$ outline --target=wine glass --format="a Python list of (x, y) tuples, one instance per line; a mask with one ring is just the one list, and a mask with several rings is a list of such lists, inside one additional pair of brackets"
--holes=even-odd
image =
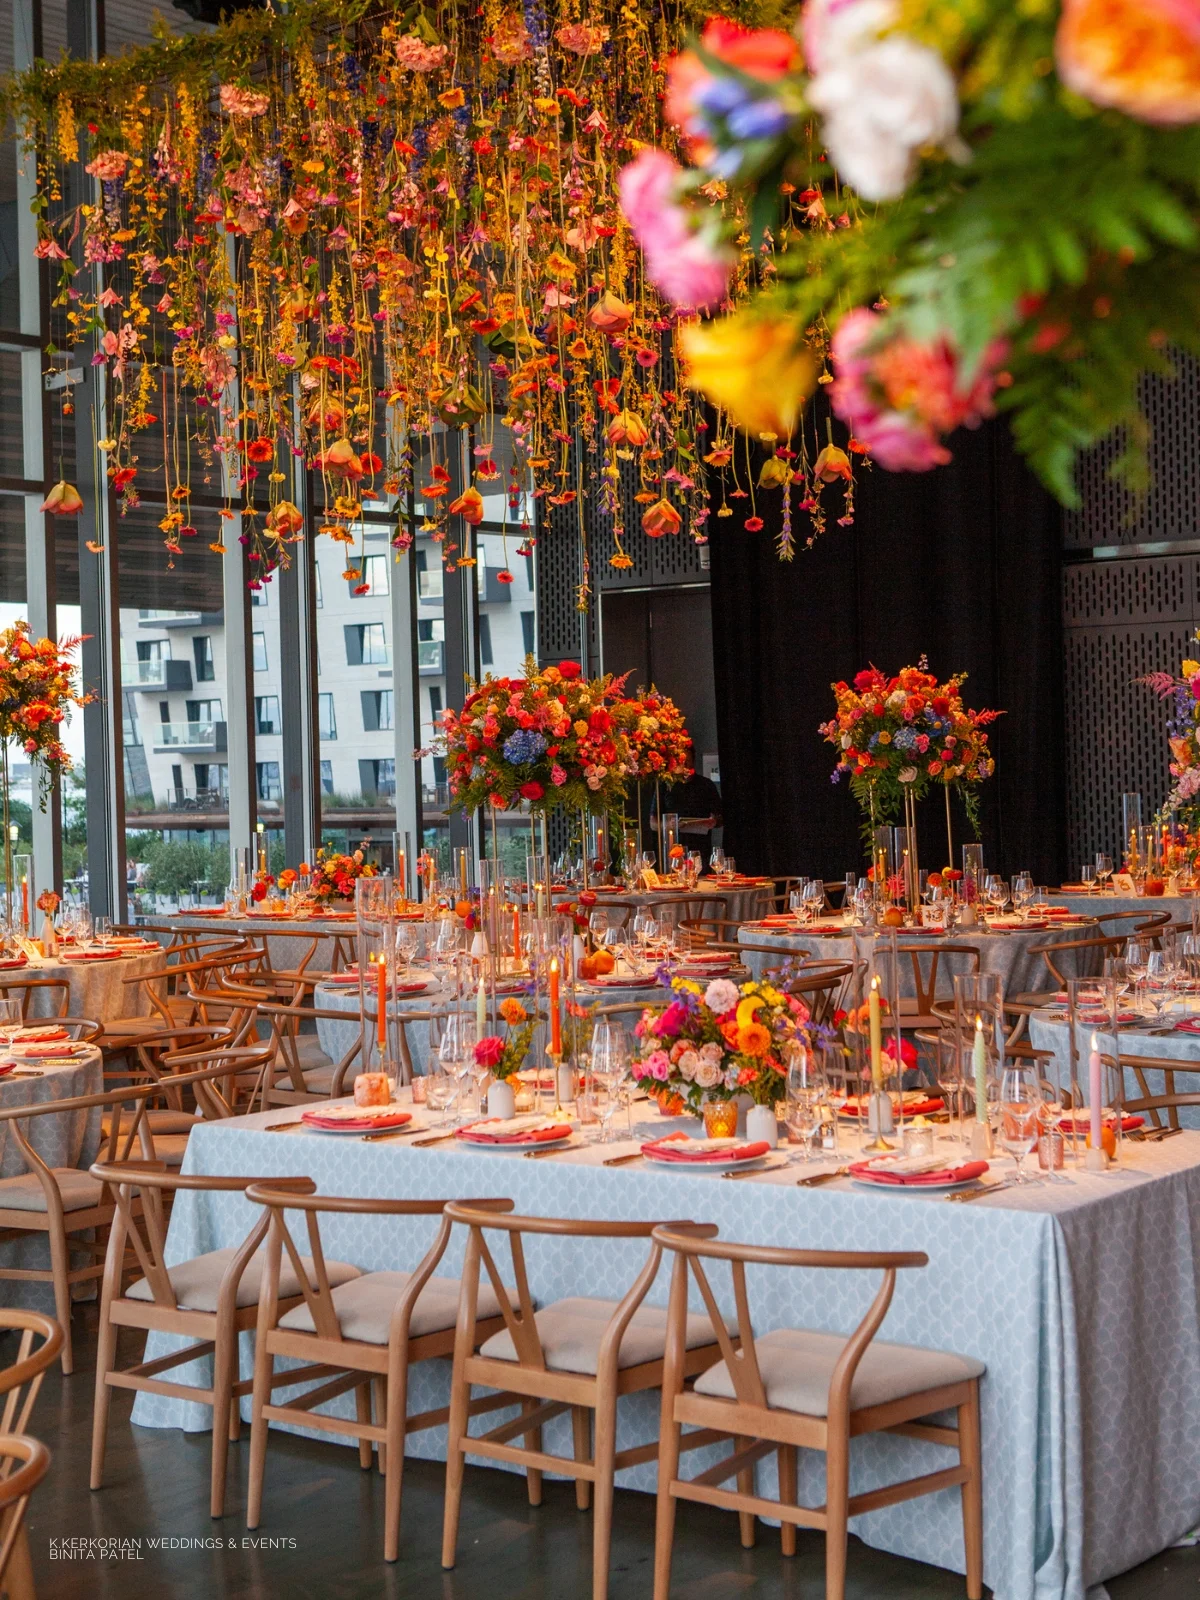
[(456, 1093), (455, 1079), (448, 1073), (440, 1069), (440, 1062), (439, 1069), (426, 1075), (426, 1105), (431, 1115), (431, 1121), (436, 1125), (441, 1125), (446, 1121), (448, 1109), (453, 1103)]
[(591, 1070), (607, 1087), (607, 1103), (599, 1106), (603, 1140), (610, 1139), (610, 1127), (613, 1116), (622, 1104), (629, 1106), (629, 1090), (631, 1085), (632, 1053), (628, 1037), (620, 1023), (606, 1017), (599, 1017), (594, 1027), (591, 1042)]
[(1096, 868), (1094, 863), (1085, 863), (1081, 869), (1081, 880), (1086, 890), (1091, 891), (1096, 879)]
[(6, 1053), (11, 1054), (13, 1042), (23, 1029), (23, 1021), (21, 1013), (21, 1004), (19, 1000), (3, 998), (0, 1001), (0, 1038), (4, 1041)]
[(97, 943), (103, 948), (107, 948), (112, 936), (112, 917), (105, 915), (99, 915), (94, 920), (94, 933)]
[(997, 914), (1001, 914), (1010, 897), (1009, 885), (1004, 879), (997, 875), (992, 875), (987, 878), (985, 888), (988, 900), (995, 908)]
[(416, 949), (418, 937), (416, 927), (410, 923), (398, 923), (395, 930), (395, 948), (402, 973), (410, 966)]
[(1125, 961), (1126, 974), (1130, 987), (1136, 992), (1146, 977), (1150, 956), (1153, 952), (1153, 948), (1147, 940), (1131, 939), (1126, 942)]
[(1102, 852), (1097, 852), (1096, 859), (1096, 873), (1102, 887), (1106, 889), (1113, 873), (1113, 862), (1111, 856)]
[(474, 1046), (476, 1042), (476, 1019), (465, 1012), (455, 1011), (446, 1016), (438, 1049), (438, 1056), (442, 1071), (456, 1082), (456, 1094), (460, 1116), (466, 1116), (465, 1096), (468, 1080), (472, 1075), (474, 1067)]
[(958, 1125), (957, 1135), (949, 1132), (938, 1137), (942, 1140), (963, 1142), (965, 1138), (963, 1118), (963, 1071), (961, 1042), (951, 1029), (942, 1029), (937, 1040), (937, 1085), (947, 1102), (951, 1116), (955, 1117)]
[(727, 868), (727, 859), (723, 847), (717, 846), (712, 849), (710, 857), (710, 865), (715, 876), (722, 876)]
[(1154, 1008), (1156, 1021), (1161, 1023), (1164, 1008), (1170, 1003), (1173, 995), (1173, 984), (1169, 958), (1165, 950), (1150, 950), (1142, 983), (1148, 1001)]
[(999, 1112), (1001, 1144), (1016, 1160), (1016, 1180), (1018, 1184), (1033, 1184), (1041, 1181), (1026, 1177), (1023, 1164), (1026, 1156), (1036, 1148), (1039, 1132), (1039, 1122), (1042, 1103), (1042, 1092), (1035, 1062), (1011, 1060), (1006, 1066), (1001, 1081)]
[(802, 896), (807, 921), (814, 921), (819, 918), (824, 908), (825, 900), (824, 882), (817, 878), (809, 881), (804, 885)]
[(607, 909), (592, 909), (588, 919), (588, 926), (594, 942), (598, 945), (602, 945), (609, 923), (609, 915)]

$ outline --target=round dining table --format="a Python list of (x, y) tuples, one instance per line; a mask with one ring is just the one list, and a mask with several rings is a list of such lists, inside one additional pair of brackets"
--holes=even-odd
[[(1111, 1025), (1104, 1029), (1094, 1021), (1076, 1020), (1074, 1072), (1085, 1100), (1087, 1092), (1088, 1060), (1094, 1035), (1101, 1053), (1110, 1056), (1154, 1058), (1187, 1063), (1194, 1069), (1171, 1074), (1176, 1093), (1200, 1093), (1200, 1030), (1200, 997), (1180, 998), (1165, 1008), (1162, 1018), (1133, 1004), (1118, 1014), (1131, 1020), (1119, 1022), (1115, 1037)], [(1034, 1048), (1052, 1055), (1043, 1073), (1061, 1093), (1070, 1091), (1072, 1070), (1070, 1055), (1071, 1030), (1066, 1005), (1054, 1005), (1029, 1016), (1028, 1037)], [(1162, 1070), (1142, 1068), (1145, 1087), (1150, 1094), (1162, 1094), (1167, 1082)], [(1178, 1120), (1181, 1127), (1200, 1129), (1200, 1105), (1178, 1107)], [(1123, 1073), (1125, 1097), (1139, 1097), (1143, 1093), (1134, 1070), (1127, 1065)], [(1168, 1113), (1160, 1111), (1160, 1118), (1166, 1122)]]
[[(21, 966), (0, 965), (0, 996), (6, 988), (41, 978), (67, 982), (70, 991), (65, 1015), (102, 1022), (149, 1015), (153, 1009), (145, 984), (134, 981), (166, 970), (166, 957), (164, 949), (155, 947), (124, 954), (109, 955), (96, 952), (61, 951), (56, 957), (31, 957)], [(48, 1017), (59, 1013), (59, 991), (33, 989), (27, 1013), (31, 1017)]]

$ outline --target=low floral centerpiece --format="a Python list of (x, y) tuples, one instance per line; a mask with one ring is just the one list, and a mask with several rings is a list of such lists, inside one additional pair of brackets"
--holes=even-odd
[(515, 1078), (525, 1063), (537, 1025), (537, 1019), (518, 998), (509, 996), (500, 1001), (499, 1012), (505, 1026), (505, 1035), (488, 1035), (478, 1040), (474, 1047), (474, 1054), (477, 1065), (489, 1069), (494, 1079), (501, 1082)]
[(978, 787), (996, 771), (986, 729), (1003, 713), (995, 710), (974, 711), (966, 706), (961, 691), (967, 675), (961, 672), (942, 682), (929, 672), (924, 656), (917, 666), (907, 666), (891, 677), (873, 666), (856, 674), (852, 686), (841, 680), (831, 686), (836, 698), (836, 715), (818, 729), (840, 754), (831, 779), (836, 783), (848, 774), (851, 792), (862, 810), (864, 831), (869, 835), (876, 826), (898, 822), (902, 813), (908, 826), (915, 826), (915, 804), (936, 786), (944, 790), (950, 865), (953, 859), (949, 806), (951, 789), (958, 791), (973, 829), (978, 837)]
[(543, 813), (562, 807), (601, 814), (618, 809), (634, 764), (628, 740), (615, 712), (624, 681), (609, 674), (594, 680), (583, 678), (579, 664), (570, 660), (537, 671), (532, 658), (527, 658), (524, 678), (488, 677), (470, 688), (460, 713), (449, 708), (442, 713), (435, 750), (445, 758), (451, 804), (470, 814), (485, 806), (497, 812), (528, 802), (531, 811)]
[(308, 891), (319, 900), (329, 900), (335, 898), (353, 898), (355, 881), (359, 878), (377, 876), (378, 868), (367, 862), (361, 848), (349, 854), (337, 851), (329, 846), (322, 846), (317, 850)]
[(727, 1102), (744, 1093), (758, 1105), (773, 1106), (786, 1096), (786, 1068), (783, 1050), (808, 1025), (810, 1012), (802, 1001), (765, 982), (753, 981), (739, 985), (724, 977), (706, 984), (677, 976), (669, 981), (673, 999), (663, 1008), (646, 1008), (635, 1027), (637, 1053), (633, 1069), (636, 1082), (670, 1114), (703, 1114), (705, 1102)]

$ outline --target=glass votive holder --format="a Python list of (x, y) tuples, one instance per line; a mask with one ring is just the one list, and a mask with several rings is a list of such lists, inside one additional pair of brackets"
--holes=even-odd
[(1057, 1127), (1044, 1128), (1039, 1138), (1037, 1150), (1039, 1168), (1044, 1171), (1056, 1171), (1064, 1168), (1065, 1142), (1062, 1132)]
[(360, 1073), (354, 1080), (354, 1102), (357, 1107), (368, 1107), (387, 1105), (391, 1100), (391, 1080), (385, 1072)]
[(934, 1155), (935, 1127), (922, 1118), (918, 1118), (904, 1125), (902, 1136), (902, 1150), (905, 1157), (928, 1157)]
[(424, 1105), (426, 1101), (427, 1083), (424, 1075), (415, 1075), (411, 1081), (412, 1101), (414, 1105)]
[(703, 1115), (706, 1137), (711, 1139), (720, 1138), (733, 1138), (737, 1132), (738, 1109), (735, 1101), (724, 1101), (710, 1100), (703, 1104)]

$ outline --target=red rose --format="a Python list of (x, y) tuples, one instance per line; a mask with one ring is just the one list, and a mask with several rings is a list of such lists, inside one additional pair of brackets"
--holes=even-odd
[(520, 786), (519, 791), (522, 797), (531, 801), (541, 800), (544, 794), (544, 786), (533, 779)]
[(257, 882), (253, 885), (252, 892), (252, 898), (256, 903), (265, 900), (267, 892), (267, 884), (264, 882)]
[(581, 667), (579, 663), (572, 660), (564, 660), (559, 663), (558, 669), (562, 677), (568, 681), (581, 677)]
[(589, 717), (589, 728), (592, 733), (604, 734), (612, 728), (612, 718), (609, 712), (601, 707), (593, 711)]
[(481, 1067), (492, 1069), (499, 1065), (503, 1054), (504, 1046), (503, 1038), (497, 1036), (487, 1036), (475, 1043), (474, 1052), (476, 1063)]

